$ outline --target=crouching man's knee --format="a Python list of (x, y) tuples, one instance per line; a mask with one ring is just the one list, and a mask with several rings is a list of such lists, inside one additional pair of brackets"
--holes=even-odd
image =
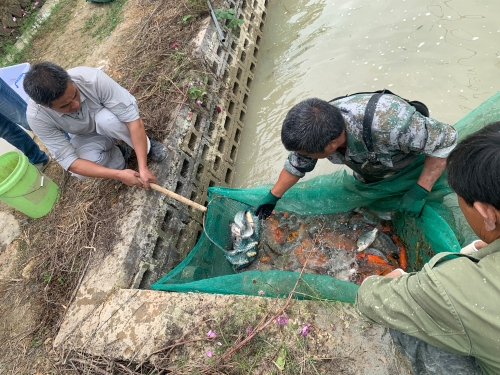
[[(125, 168), (125, 160), (119, 148), (115, 144), (113, 139), (96, 134), (95, 135), (76, 136), (70, 140), (75, 148), (76, 154), (79, 158), (90, 161), (107, 168), (120, 170)], [(84, 176), (78, 175), (73, 173), (74, 176), (80, 178), (87, 178)]]

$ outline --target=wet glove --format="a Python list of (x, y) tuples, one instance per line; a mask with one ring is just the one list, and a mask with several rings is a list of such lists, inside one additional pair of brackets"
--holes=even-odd
[(260, 203), (255, 212), (255, 215), (259, 217), (259, 219), (264, 220), (268, 218), (272, 213), (277, 203), (280, 198), (274, 196), (270, 191)]
[(399, 211), (409, 216), (414, 217), (420, 217), (427, 198), (430, 192), (420, 186), (420, 185), (416, 184), (404, 195), (400, 204)]

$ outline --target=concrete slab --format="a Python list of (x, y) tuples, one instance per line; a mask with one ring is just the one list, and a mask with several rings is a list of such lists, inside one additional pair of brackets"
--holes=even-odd
[(20, 226), (18, 221), (12, 214), (5, 212), (0, 211), (0, 228), (3, 228), (0, 232), (0, 253), (21, 233)]
[[(72, 315), (72, 324), (63, 326), (54, 344), (60, 348), (81, 350), (89, 354), (104, 355), (114, 358), (139, 363), (148, 359), (153, 362), (161, 359), (160, 349), (178, 342), (190, 341), (172, 352), (168, 360), (171, 368), (187, 357), (190, 363), (207, 364), (213, 363), (213, 359), (207, 357), (206, 352), (211, 351), (219, 357), (232, 346), (238, 334), (246, 336), (246, 327), (255, 327), (267, 311), (271, 316), (285, 304), (286, 300), (275, 300), (270, 298), (204, 294), (182, 294), (140, 290), (123, 289), (111, 292), (104, 302), (93, 304), (90, 312)], [(387, 330), (381, 327), (368, 327), (359, 319), (351, 306), (347, 304), (292, 300), (286, 311), (288, 322), (283, 327), (273, 322), (253, 340), (260, 342), (271, 342), (278, 346), (297, 347), (296, 340), (304, 339), (303, 350), (309, 358), (313, 358), (324, 371), (331, 367), (340, 368), (339, 361), (347, 361), (357, 374), (411, 374), (408, 364), (398, 358)], [(299, 330), (308, 323), (311, 324), (308, 335), (302, 337)], [(212, 340), (206, 334), (211, 329), (218, 337)], [(222, 344), (219, 352), (217, 342)], [(88, 303), (81, 300), (77, 304)]]

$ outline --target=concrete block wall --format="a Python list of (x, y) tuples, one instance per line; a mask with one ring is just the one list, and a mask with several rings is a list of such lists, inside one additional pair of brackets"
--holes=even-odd
[[(238, 30), (229, 30), (222, 24), (226, 41), (221, 44), (213, 20), (208, 20), (206, 31), (196, 39), (198, 44), (196, 54), (203, 57), (214, 74), (208, 78), (208, 83), (214, 92), (220, 91), (220, 96), (209, 98), (197, 114), (186, 105), (181, 109), (167, 141), (174, 151), (168, 161), (169, 165), (168, 175), (163, 185), (174, 192), (207, 207), (208, 201), (207, 189), (212, 186), (230, 186), (234, 175), (234, 168), (243, 131), (247, 104), (259, 52), (259, 46), (266, 17), (267, 0), (228, 0), (221, 8), (235, 8), (235, 16), (245, 21)], [(132, 288), (147, 288), (180, 263), (194, 246), (202, 233), (204, 216), (202, 212), (191, 208), (170, 198), (166, 198), (166, 204), (159, 205), (156, 219), (151, 221), (151, 225), (156, 229), (147, 235), (151, 237), (149, 248), (143, 251), (133, 283)], [(216, 110), (217, 104), (222, 109), (219, 114)], [(141, 231), (136, 236), (145, 235)], [(141, 239), (137, 239), (136, 243), (141, 243)]]

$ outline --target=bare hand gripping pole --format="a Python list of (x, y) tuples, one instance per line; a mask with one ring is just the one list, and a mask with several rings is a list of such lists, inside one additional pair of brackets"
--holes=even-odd
[[(190, 206), (203, 212), (207, 212), (207, 208), (195, 202), (183, 197), (182, 196), (164, 188), (156, 184), (152, 183), (150, 183), (150, 188), (157, 191), (169, 196), (181, 202)], [(141, 179), (139, 177), (138, 180), (142, 183)]]
[(226, 39), (223, 34), (220, 26), (213, 9), (209, 0), (207, 0), (207, 3), (209, 8), (211, 12), (212, 19), (213, 19), (216, 26), (220, 41), (222, 42), (220, 43), (224, 43)]

